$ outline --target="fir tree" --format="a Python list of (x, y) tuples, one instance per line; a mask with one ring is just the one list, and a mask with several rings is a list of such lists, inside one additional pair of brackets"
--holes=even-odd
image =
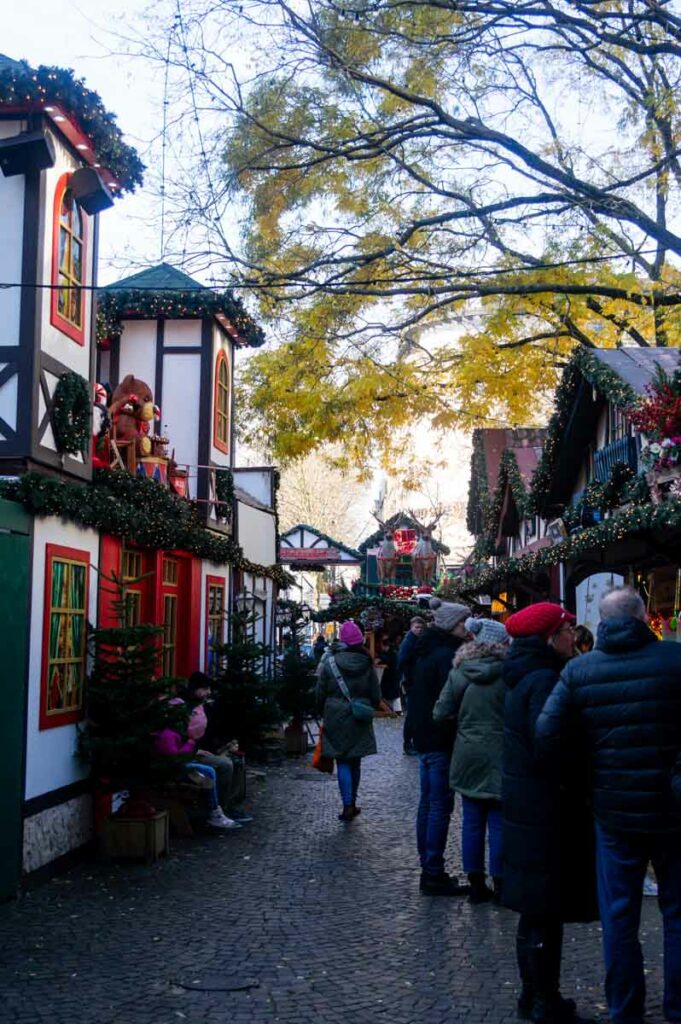
[(300, 722), (313, 715), (316, 709), (315, 687), (316, 683), (316, 663), (314, 659), (303, 654), (301, 648), (306, 624), (301, 605), (291, 601), (279, 601), (278, 606), (279, 611), (288, 613), (289, 641), (277, 671), (278, 687), (278, 699), (281, 709), (295, 722)]
[(177, 775), (180, 767), (188, 758), (170, 758), (155, 754), (152, 735), (168, 727), (184, 732), (189, 716), (184, 703), (170, 703), (176, 680), (159, 677), (162, 627), (147, 624), (129, 625), (128, 585), (114, 574), (103, 578), (111, 585), (112, 607), (118, 622), (118, 626), (92, 629), (90, 636), (92, 666), (88, 681), (86, 702), (87, 722), (79, 732), (79, 753), (91, 766), (94, 773), (111, 781), (114, 785), (132, 789)]
[(255, 613), (242, 609), (236, 609), (231, 616), (231, 638), (228, 643), (215, 646), (220, 669), (213, 683), (215, 701), (211, 716), (211, 730), (217, 743), (222, 744), (236, 737), (242, 750), (251, 753), (261, 745), (268, 732), (281, 723), (282, 715), (276, 697), (277, 685), (266, 675), (266, 662), (271, 649), (254, 638)]

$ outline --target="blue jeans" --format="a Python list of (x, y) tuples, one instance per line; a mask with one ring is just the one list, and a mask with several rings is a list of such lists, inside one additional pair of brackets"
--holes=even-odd
[(344, 806), (355, 806), (361, 775), (361, 758), (338, 758), (336, 762), (337, 766), (337, 774), (338, 784), (342, 800)]
[(643, 960), (638, 934), (641, 910), (643, 884), (648, 862), (652, 862), (657, 877), (659, 905), (663, 916), (664, 946), (664, 1016), (670, 1022), (681, 1022), (681, 836), (614, 833), (596, 824), (599, 911), (602, 923), (608, 1007), (613, 1024), (643, 1024), (645, 996), (645, 986)]
[(420, 799), (417, 816), (417, 843), (421, 866), (423, 873), (435, 877), (441, 876), (444, 872), (444, 854), (447, 842), (449, 823), (454, 804), (454, 796), (449, 787), (449, 773), (450, 755), (446, 752), (419, 753), (420, 781)]
[(489, 873), (494, 877), (500, 877), (502, 873), (502, 826), (501, 803), (493, 800), (479, 799), (462, 796), (463, 814), (462, 837), (462, 846), (463, 868), (466, 873), (485, 872), (485, 834), (487, 830), (489, 840)]
[(217, 791), (217, 777), (215, 769), (208, 765), (198, 762), (191, 762), (186, 765), (187, 770), (194, 770), (206, 777), (211, 779), (213, 785), (209, 793), (211, 811), (219, 807), (219, 801)]

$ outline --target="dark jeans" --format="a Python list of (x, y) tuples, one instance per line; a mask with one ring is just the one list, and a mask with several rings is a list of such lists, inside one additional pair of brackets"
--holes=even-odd
[(344, 759), (338, 758), (336, 762), (338, 784), (342, 800), (344, 806), (351, 806), (355, 805), (361, 774), (361, 758), (350, 758)]
[(518, 966), (524, 993), (548, 1007), (559, 993), (563, 934), (563, 925), (557, 918), (534, 916), (522, 914), (519, 920), (516, 941)]
[(454, 797), (449, 787), (449, 771), (450, 755), (445, 752), (419, 753), (420, 773), (420, 799), (417, 816), (417, 843), (421, 866), (423, 873), (435, 877), (441, 876), (444, 872), (444, 854), (447, 842), (449, 823), (454, 804)]
[(664, 1014), (668, 1021), (681, 1022), (681, 836), (614, 833), (596, 824), (599, 911), (602, 924), (608, 1007), (613, 1024), (644, 1024), (645, 985), (643, 961), (638, 935), (640, 920), (643, 884), (648, 863), (652, 862), (657, 877), (659, 905), (663, 916), (664, 946)]
[(485, 835), (487, 830), (489, 839), (489, 873), (496, 878), (502, 876), (502, 826), (501, 803), (493, 800), (478, 799), (462, 796), (463, 813), (462, 836), (462, 846), (463, 868), (466, 873), (485, 872)]

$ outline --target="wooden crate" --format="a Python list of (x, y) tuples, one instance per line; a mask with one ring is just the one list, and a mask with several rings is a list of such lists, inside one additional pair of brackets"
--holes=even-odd
[(100, 852), (104, 859), (109, 860), (118, 858), (133, 859), (141, 859), (150, 864), (169, 851), (169, 817), (167, 811), (161, 810), (152, 816), (143, 818), (130, 818), (119, 816), (111, 816), (104, 821), (100, 837)]

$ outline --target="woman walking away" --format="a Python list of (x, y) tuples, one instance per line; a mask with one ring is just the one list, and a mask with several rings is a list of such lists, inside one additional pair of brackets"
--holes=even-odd
[[(491, 900), (499, 901), (503, 868), (502, 854), (501, 783), (503, 744), (505, 687), (502, 672), (508, 649), (509, 638), (504, 625), (493, 620), (468, 618), (464, 626), (475, 639), (464, 644), (456, 653), (451, 671), (433, 711), (435, 722), (453, 718), (456, 722), (456, 733), (450, 768), (450, 788), (462, 796), (463, 811), (462, 844), (463, 865), (471, 886), (469, 901), (476, 904)], [(493, 891), (486, 886), (485, 859), (485, 832), (489, 836), (489, 867), (494, 886)]]
[(583, 759), (563, 764), (558, 773), (537, 760), (534, 738), (536, 721), (563, 668), (574, 653), (574, 617), (558, 605), (542, 601), (513, 614), (505, 624), (513, 642), (502, 670), (506, 688), (502, 790), (503, 846), (504, 866), (502, 904), (520, 914), (517, 935), (517, 955), (522, 988), (518, 1004), (519, 1017), (541, 1024), (561, 1024), (576, 1020), (574, 1002), (559, 995), (564, 921), (591, 921), (597, 918), (593, 826), (587, 802), (587, 783)]
[(358, 626), (352, 622), (344, 622), (339, 633), (340, 644), (334, 644), (320, 663), (317, 685), (317, 700), (323, 716), (322, 755), (336, 759), (338, 783), (343, 805), (340, 821), (351, 822), (361, 812), (356, 802), (361, 770), (361, 758), (377, 752), (372, 718), (357, 718), (350, 701), (362, 699), (373, 709), (378, 708), (381, 700), (380, 688), (370, 654), (364, 646), (364, 637)]

